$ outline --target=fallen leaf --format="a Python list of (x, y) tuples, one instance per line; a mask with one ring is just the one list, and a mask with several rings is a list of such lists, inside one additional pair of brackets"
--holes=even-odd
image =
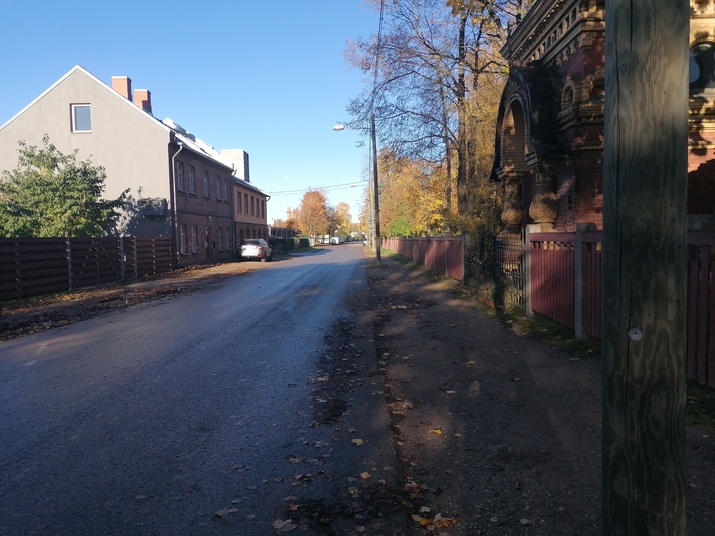
[(234, 507), (231, 508), (223, 509), (216, 512), (214, 515), (221, 518), (228, 516), (229, 514), (238, 512), (238, 509)]
[(422, 526), (426, 526), (431, 524), (431, 520), (427, 518), (424, 518), (416, 514), (412, 514), (412, 516), (411, 516), (414, 521), (418, 523)]
[(456, 518), (448, 518), (442, 517), (442, 515), (438, 513), (432, 521), (432, 525), (438, 528), (443, 528), (453, 526), (456, 522)]
[(511, 381), (516, 382), (521, 382), (522, 380), (522, 378), (518, 376), (512, 376), (511, 379)]
[(410, 492), (410, 498), (418, 498), (422, 496), (423, 490), (427, 489), (427, 485), (415, 483), (413, 480), (404, 485), (404, 490)]
[(469, 361), (465, 364), (470, 365), (475, 365), (476, 363), (476, 361)]
[(364, 444), (365, 442), (364, 440), (360, 439), (352, 439), (352, 443), (355, 445), (360, 446)]
[(407, 483), (406, 483), (404, 487), (405, 491), (412, 491), (425, 488), (424, 487), (424, 485), (416, 483), (417, 482), (411, 481)]
[(437, 435), (441, 435), (443, 433), (441, 429), (439, 428), (435, 428), (431, 430), (430, 429), (430, 433)]
[(447, 390), (446, 393), (447, 394), (453, 395), (451, 394), (456, 394), (456, 391), (454, 390)]
[(280, 532), (278, 533), (283, 533), (291, 531), (298, 527), (293, 523), (291, 519), (285, 520), (278, 519), (273, 522), (272, 526), (276, 530)]
[(372, 475), (368, 472), (364, 472), (360, 474), (360, 477), (364, 480), (366, 480), (370, 478), (371, 476)]

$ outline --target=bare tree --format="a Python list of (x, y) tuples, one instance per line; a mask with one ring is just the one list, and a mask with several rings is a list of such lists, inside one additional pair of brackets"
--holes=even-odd
[(397, 0), (385, 5), (377, 0), (365, 0), (384, 8), (384, 35), (353, 42), (346, 53), (351, 64), (373, 75), (363, 93), (351, 101), (348, 109), (357, 124), (366, 125), (370, 114), (375, 112), (380, 141), (390, 146), (396, 153), (443, 164), (446, 168), (448, 177), (445, 194), (448, 206), (451, 211), (453, 156), (456, 161), (457, 204), (458, 213), (465, 218), (470, 214), (469, 189), (475, 178), (474, 155), (480, 142), (474, 123), (479, 121), (479, 104), (475, 97), (482, 77), (504, 77), (506, 66), (499, 52), (506, 36), (506, 28), (519, 14), (524, 2), (513, 0)]

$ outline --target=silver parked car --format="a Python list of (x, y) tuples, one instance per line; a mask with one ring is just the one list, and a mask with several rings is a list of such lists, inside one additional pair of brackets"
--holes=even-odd
[(241, 257), (245, 259), (259, 259), (263, 262), (272, 260), (272, 249), (264, 239), (246, 239), (241, 246)]

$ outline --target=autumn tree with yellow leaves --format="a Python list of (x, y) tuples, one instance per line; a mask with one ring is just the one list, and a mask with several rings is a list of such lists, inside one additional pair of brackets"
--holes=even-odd
[(297, 226), (301, 231), (303, 235), (313, 237), (327, 233), (329, 228), (327, 209), (327, 202), (325, 194), (319, 190), (311, 190), (304, 194), (299, 208), (293, 211), (293, 217)]
[[(404, 177), (421, 176), (420, 184), (429, 184), (429, 188), (405, 190), (400, 202), (405, 205), (398, 210), (385, 207), (397, 203), (398, 185), (392, 186), (380, 177), (381, 210), (389, 212), (381, 217), (381, 227), (386, 235), (390, 229), (404, 233), (409, 221), (412, 232), (464, 232), (485, 220), (491, 220), (493, 209), (482, 215), (487, 200), (494, 201), (494, 189), (487, 183), (493, 155), (494, 128), (501, 89), (506, 79), (507, 66), (499, 51), (505, 40), (508, 26), (518, 18), (530, 2), (515, 0), (395, 0), (388, 2), (364, 0), (382, 9), (384, 34), (355, 41), (349, 45), (346, 55), (348, 61), (368, 75), (363, 93), (351, 101), (348, 109), (357, 125), (367, 127), (371, 113), (375, 115), (380, 146), (390, 148), (379, 159), (394, 159), (380, 164), (405, 165)], [(433, 215), (415, 221), (420, 210), (434, 210)], [(393, 225), (388, 214), (400, 219)], [(441, 196), (439, 203), (433, 197), (438, 191)], [(426, 199), (414, 200), (415, 195), (424, 195)], [(393, 196), (389, 201), (382, 197)]]

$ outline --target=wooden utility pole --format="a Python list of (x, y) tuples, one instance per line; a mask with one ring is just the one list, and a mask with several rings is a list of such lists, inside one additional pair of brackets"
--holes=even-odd
[(603, 535), (677, 536), (685, 535), (684, 412), (685, 394), (686, 307), (685, 226), (686, 222), (689, 5), (683, 0), (606, 0), (606, 93), (604, 166), (603, 317)]
[(379, 215), (379, 195), (378, 172), (378, 156), (376, 142), (375, 114), (371, 112), (371, 142), (372, 146), (373, 180), (373, 225), (374, 235), (373, 237), (376, 256), (376, 265), (381, 267), (381, 241)]

